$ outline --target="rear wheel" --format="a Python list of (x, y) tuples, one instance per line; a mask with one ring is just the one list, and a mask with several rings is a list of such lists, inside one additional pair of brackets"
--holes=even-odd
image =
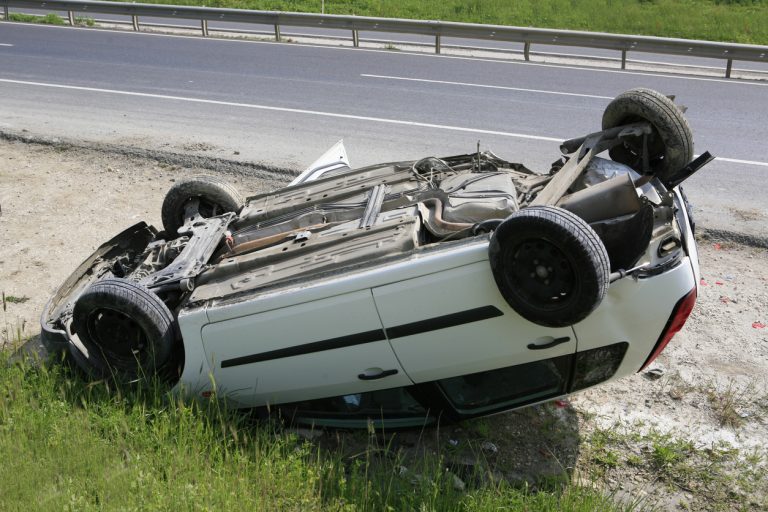
[[(641, 88), (636, 88), (624, 92), (611, 101), (604, 111), (602, 123), (603, 130), (631, 123), (644, 121), (652, 124), (652, 132), (647, 139), (648, 165), (647, 171), (665, 181), (667, 176), (681, 169), (693, 159), (693, 138), (690, 127), (682, 112), (671, 99), (654, 90)], [(610, 149), (609, 154), (613, 160), (626, 165), (641, 173), (646, 171), (643, 167), (643, 137), (633, 137)]]
[(176, 182), (168, 191), (163, 202), (161, 213), (163, 225), (168, 235), (173, 238), (177, 237), (178, 229), (186, 222), (187, 206), (193, 201), (197, 201), (197, 208), (194, 213), (204, 218), (208, 218), (230, 212), (238, 213), (244, 204), (244, 199), (233, 186), (215, 176), (201, 175)]
[(550, 206), (535, 206), (520, 210), (503, 221), (493, 233), (489, 247), (489, 257), (494, 277), (501, 294), (512, 308), (527, 320), (547, 327), (561, 327), (571, 325), (584, 319), (600, 304), (607, 290), (610, 270), (609, 261), (605, 248), (596, 233), (583, 219), (561, 208)]
[(100, 378), (115, 378), (129, 380), (141, 380), (164, 375), (171, 361), (175, 340), (174, 317), (162, 300), (143, 286), (123, 279), (104, 279), (93, 284), (78, 298), (73, 311), (73, 329), (86, 351), (72, 347), (75, 362), (89, 375)]

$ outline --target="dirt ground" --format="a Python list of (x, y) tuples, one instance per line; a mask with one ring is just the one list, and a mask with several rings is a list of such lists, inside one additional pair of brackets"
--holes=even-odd
[[(552, 403), (432, 432), (400, 435), (397, 445), (415, 451), (419, 440), (430, 438), (429, 450), (447, 449), (447, 468), (466, 480), (467, 471), (483, 461), (493, 478), (532, 481), (558, 472), (591, 480), (622, 497), (634, 500), (644, 496), (648, 504), (703, 510), (738, 507), (758, 509), (765, 504), (766, 474), (765, 447), (768, 429), (768, 249), (706, 237), (706, 226), (702, 226), (699, 243), (702, 280), (697, 306), (685, 327), (649, 371), (575, 395), (570, 401)], [(159, 213), (163, 195), (175, 179), (211, 170), (166, 163), (164, 158), (133, 156), (63, 145), (41, 145), (0, 139), (0, 291), (6, 296), (0, 318), (0, 346), (10, 350), (39, 333), (38, 317), (47, 299), (70, 272), (103, 241), (130, 224), (143, 219), (160, 226)], [(673, 466), (659, 465), (656, 474), (641, 462), (645, 452), (652, 450), (649, 460), (656, 460), (660, 439), (684, 440), (691, 448), (686, 457), (727, 447), (738, 455), (731, 472), (757, 471), (757, 491), (738, 491), (736, 496), (713, 498), (706, 487), (696, 487), (697, 473), (686, 473), (688, 481), (658, 476)], [(288, 180), (282, 175), (254, 170), (229, 169), (226, 174), (243, 193), (254, 194), (279, 187)], [(618, 452), (605, 459), (605, 452), (596, 452), (595, 435), (605, 436), (605, 432), (617, 433), (610, 441)]]

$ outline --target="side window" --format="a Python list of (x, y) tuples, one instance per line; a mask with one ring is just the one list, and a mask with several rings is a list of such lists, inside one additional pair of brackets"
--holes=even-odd
[(432, 423), (433, 419), (428, 412), (411, 394), (408, 387), (400, 387), (391, 389), (379, 390), (287, 404), (281, 407), (282, 414), (298, 422), (307, 424), (340, 426), (355, 427), (364, 427), (369, 419), (379, 426), (394, 428), (398, 427), (419, 426)]
[(565, 393), (568, 380), (572, 356), (568, 355), (499, 369), (440, 380), (437, 383), (451, 404), (462, 414), (479, 414), (521, 405), (559, 395)]

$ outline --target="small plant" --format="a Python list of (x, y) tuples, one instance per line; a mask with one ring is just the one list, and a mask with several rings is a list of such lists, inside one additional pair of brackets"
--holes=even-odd
[(87, 17), (76, 17), (75, 20), (75, 25), (82, 26), (92, 27), (95, 25), (95, 21), (93, 18)]
[(11, 295), (5, 295), (3, 292), (2, 297), (3, 307), (6, 311), (6, 303), (15, 304), (22, 304), (28, 301), (30, 297), (24, 296), (19, 297)]
[(726, 388), (720, 391), (715, 387), (711, 388), (707, 394), (713, 412), (720, 425), (725, 427), (736, 428), (740, 427), (745, 421), (746, 416), (745, 412), (748, 402), (746, 395), (752, 390), (746, 389), (739, 390), (733, 381), (730, 381)]
[(606, 468), (613, 468), (618, 467), (620, 462), (618, 453), (612, 450), (604, 449), (599, 451), (593, 455), (592, 460), (597, 464)]
[(652, 455), (651, 455), (653, 463), (659, 468), (665, 468), (673, 466), (683, 460), (684, 455), (676, 446), (669, 444), (655, 443), (652, 447)]

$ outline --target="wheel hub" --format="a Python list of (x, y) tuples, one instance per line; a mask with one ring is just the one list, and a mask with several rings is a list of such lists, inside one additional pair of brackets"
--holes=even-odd
[(556, 306), (572, 295), (576, 276), (572, 271), (572, 267), (566, 254), (555, 245), (545, 240), (536, 240), (523, 242), (512, 254), (511, 275), (511, 284), (518, 295), (530, 304), (539, 306), (544, 305)]

